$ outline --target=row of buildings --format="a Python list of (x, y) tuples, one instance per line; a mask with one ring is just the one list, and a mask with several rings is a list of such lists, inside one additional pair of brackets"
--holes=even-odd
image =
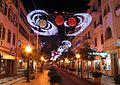
[[(120, 74), (120, 0), (91, 0), (89, 4), (87, 4), (91, 7), (86, 12), (90, 14), (91, 14), (92, 18), (92, 22), (91, 23), (82, 33), (75, 37), (72, 41), (72, 51), (76, 53), (79, 52), (80, 49), (84, 47), (84, 44), (88, 44), (92, 50), (93, 49), (97, 53), (101, 54), (99, 53), (104, 54), (102, 55), (96, 55), (94, 61), (89, 61), (89, 65), (88, 66), (86, 61), (83, 61), (83, 70), (86, 66), (87, 67), (91, 70), (89, 71), (94, 71), (98, 70), (105, 74), (106, 75), (110, 76), (114, 76), (118, 74)], [(104, 55), (105, 54), (103, 53), (107, 54), (108, 55)]]
[(0, 78), (2, 78), (12, 76), (17, 74), (17, 70), (19, 69), (19, 63), (21, 62), (21, 58), (23, 57), (21, 54), (22, 50), (26, 49), (25, 48), (28, 44), (33, 48), (37, 47), (36, 46), (36, 35), (32, 34), (31, 33), (30, 27), (27, 22), (26, 19), (27, 12), (25, 10), (21, 1), (22, 0), (0, 0)]

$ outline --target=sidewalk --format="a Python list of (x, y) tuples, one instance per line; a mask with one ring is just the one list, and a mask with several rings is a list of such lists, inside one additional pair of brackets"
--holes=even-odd
[(11, 85), (11, 84), (21, 80), (24, 79), (23, 74), (24, 73), (20, 73), (18, 72), (16, 76), (4, 78), (2, 79), (0, 79), (0, 85)]
[(22, 80), (13, 84), (10, 85), (50, 85), (48, 74), (48, 70), (44, 70), (46, 71), (43, 71), (43, 73), (38, 72), (38, 74), (36, 74), (37, 76), (38, 77), (32, 80), (29, 81), (31, 82), (26, 82), (26, 78), (25, 80)]
[[(114, 78), (112, 78), (108, 76), (102, 75), (102, 80), (101, 78), (102, 82), (101, 80), (101, 85), (116, 85), (114, 81)], [(85, 71), (83, 75), (82, 74), (83, 78), (85, 78), (90, 81), (93, 82), (94, 82), (94, 78), (93, 78), (91, 73), (89, 73), (89, 77), (88, 79), (88, 75)], [(66, 71), (68, 72), (74, 75), (78, 76), (78, 72), (76, 71), (77, 72), (72, 72)], [(81, 72), (79, 72), (80, 75), (79, 76), (81, 79)], [(65, 69), (63, 70), (67, 71)]]

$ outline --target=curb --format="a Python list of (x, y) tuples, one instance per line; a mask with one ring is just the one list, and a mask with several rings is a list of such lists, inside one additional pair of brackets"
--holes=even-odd
[(12, 80), (8, 82), (4, 82), (0, 83), (0, 85), (11, 85), (17, 82), (19, 82), (19, 81), (24, 79), (26, 77), (20, 77), (22, 78), (18, 78), (14, 80)]

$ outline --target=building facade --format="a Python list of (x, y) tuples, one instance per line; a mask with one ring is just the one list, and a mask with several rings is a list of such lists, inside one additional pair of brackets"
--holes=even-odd
[(27, 14), (22, 4), (21, 0), (0, 0), (0, 78), (2, 78), (12, 76), (17, 74), (17, 70), (19, 66), (19, 61), (22, 57), (22, 53), (21, 55), (23, 49), (29, 44), (34, 47), (30, 42), (30, 28), (26, 20), (26, 16)]
[[(94, 61), (90, 61), (89, 63), (90, 65), (90, 69), (95, 69), (90, 71), (94, 71), (98, 70), (105, 74), (106, 75), (110, 76), (114, 76), (118, 74), (120, 74), (120, 40), (119, 41), (120, 35), (120, 4), (120, 0), (90, 0), (92, 1), (88, 4), (90, 7), (91, 8), (87, 10), (87, 13), (91, 14), (92, 18), (92, 22), (91, 23), (80, 35), (75, 37), (72, 41), (73, 47), (72, 46), (72, 51), (77, 52), (81, 49), (79, 48), (83, 48), (85, 43), (89, 44), (91, 49), (95, 49), (93, 50), (97, 52), (95, 53), (99, 53), (99, 55), (96, 55)], [(105, 53), (106, 55), (103, 54)], [(84, 61), (83, 64), (84, 65)], [(82, 66), (84, 67), (86, 66)]]

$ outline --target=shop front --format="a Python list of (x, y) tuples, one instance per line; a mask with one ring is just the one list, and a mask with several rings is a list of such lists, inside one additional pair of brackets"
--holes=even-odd
[(111, 59), (112, 61), (111, 55), (107, 52), (104, 52), (100, 53), (93, 54), (98, 56), (95, 57), (94, 63), (94, 67), (95, 71), (99, 71), (103, 73), (105, 75), (111, 76), (112, 68), (112, 63)]
[(3, 78), (8, 77), (14, 75), (15, 75), (15, 69), (14, 71), (15, 67), (15, 58), (12, 56), (3, 52), (0, 52), (0, 78)]

